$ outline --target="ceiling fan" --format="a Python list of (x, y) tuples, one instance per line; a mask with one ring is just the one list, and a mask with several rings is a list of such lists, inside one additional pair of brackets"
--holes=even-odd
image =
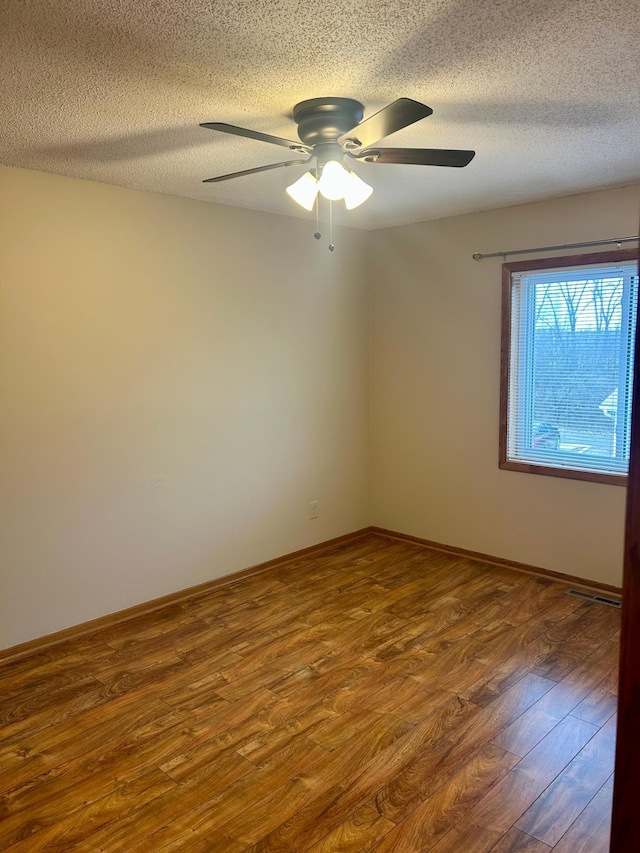
[(378, 141), (434, 113), (430, 107), (409, 98), (399, 98), (364, 121), (364, 106), (357, 101), (349, 98), (327, 97), (302, 101), (294, 107), (293, 117), (298, 126), (299, 142), (220, 122), (207, 122), (199, 125), (204, 128), (261, 141), (288, 148), (292, 152), (309, 155), (306, 159), (297, 159), (280, 162), (206, 179), (203, 183), (214, 183), (274, 169), (314, 164), (300, 179), (286, 189), (288, 194), (309, 212), (314, 206), (318, 193), (331, 201), (344, 199), (347, 209), (352, 209), (365, 201), (373, 191), (351, 168), (351, 161), (385, 164), (410, 164), (455, 167), (464, 167), (473, 159), (476, 151), (440, 149), (386, 148), (376, 146)]

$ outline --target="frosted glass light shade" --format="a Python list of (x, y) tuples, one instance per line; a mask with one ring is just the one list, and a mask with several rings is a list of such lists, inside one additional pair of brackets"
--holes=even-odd
[(286, 191), (290, 197), (304, 208), (310, 212), (313, 208), (319, 187), (318, 181), (311, 172), (307, 172), (298, 180), (293, 184), (286, 188)]
[(348, 181), (345, 189), (344, 196), (345, 205), (348, 210), (354, 209), (368, 199), (373, 192), (373, 188), (356, 175), (354, 172), (348, 172)]
[(339, 200), (343, 198), (348, 184), (349, 174), (338, 161), (331, 160), (324, 165), (319, 182), (319, 192), (326, 198), (330, 200)]
[(344, 199), (346, 208), (350, 210), (358, 206), (368, 199), (374, 190), (353, 172), (348, 172), (338, 161), (329, 161), (323, 168), (319, 181), (312, 172), (308, 172), (285, 190), (290, 197), (309, 212), (313, 209), (318, 192), (330, 200), (337, 200)]

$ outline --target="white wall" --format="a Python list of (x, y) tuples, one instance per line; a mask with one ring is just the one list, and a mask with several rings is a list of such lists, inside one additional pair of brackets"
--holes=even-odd
[(501, 307), (501, 260), (472, 261), (472, 254), (638, 234), (640, 186), (583, 195), (385, 230), (372, 235), (369, 258), (372, 301), (372, 518), (375, 525), (448, 544), (612, 584), (621, 584), (625, 488), (498, 470), (498, 433)]
[[(313, 239), (314, 223), (0, 166), (0, 560), (0, 648), (182, 589), (360, 528), (369, 523), (369, 434), (368, 297), (362, 272), (364, 233), (342, 229), (333, 255)], [(320, 518), (308, 520), (309, 501), (320, 500)]]

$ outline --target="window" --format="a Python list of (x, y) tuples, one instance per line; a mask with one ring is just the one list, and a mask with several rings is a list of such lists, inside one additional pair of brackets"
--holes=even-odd
[(636, 250), (620, 250), (613, 252), (503, 264), (503, 325), (500, 434), (500, 468), (625, 485), (628, 472), (634, 344), (638, 296)]

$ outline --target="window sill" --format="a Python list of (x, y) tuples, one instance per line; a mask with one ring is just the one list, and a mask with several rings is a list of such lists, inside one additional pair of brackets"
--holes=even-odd
[(499, 469), (532, 474), (601, 483), (627, 487), (628, 474), (617, 474), (583, 471), (572, 469), (512, 461), (500, 459)]

